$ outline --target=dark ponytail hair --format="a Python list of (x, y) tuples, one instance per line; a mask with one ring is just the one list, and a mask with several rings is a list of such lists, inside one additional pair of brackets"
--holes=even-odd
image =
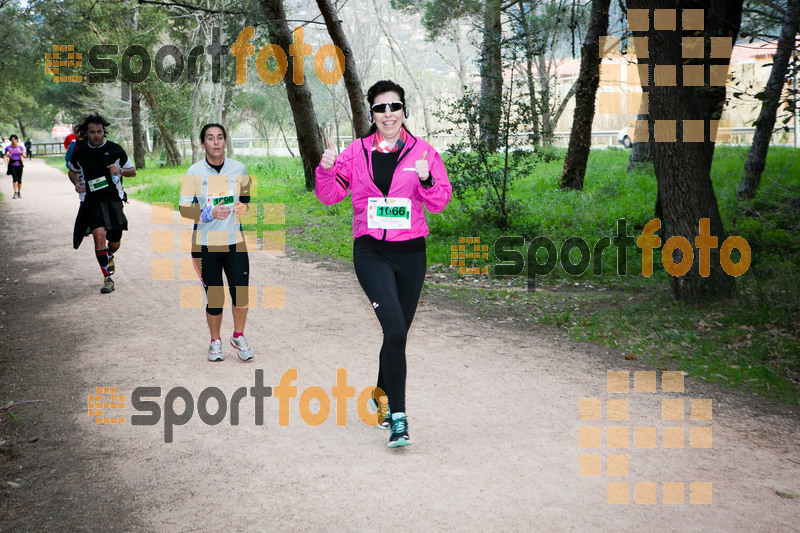
[[(372, 117), (371, 108), (376, 98), (381, 94), (389, 92), (395, 92), (399, 95), (400, 99), (404, 106), (406, 106), (405, 93), (404, 89), (399, 85), (391, 80), (380, 80), (371, 86), (368, 91), (367, 95), (370, 117)], [(373, 120), (367, 136), (374, 134), (377, 130), (377, 126)], [(410, 132), (404, 122), (402, 126), (409, 134)]]

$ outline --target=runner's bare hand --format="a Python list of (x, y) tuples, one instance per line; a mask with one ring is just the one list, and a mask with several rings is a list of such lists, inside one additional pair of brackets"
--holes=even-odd
[(229, 215), (231, 211), (231, 208), (223, 204), (220, 204), (212, 209), (211, 214), (213, 218), (221, 220), (226, 219)]
[(250, 205), (240, 202), (237, 201), (235, 204), (234, 210), (237, 217), (244, 217), (247, 213)]
[(430, 176), (428, 160), (426, 159), (427, 155), (427, 151), (425, 151), (422, 156), (421, 159), (415, 162), (415, 169), (419, 177), (420, 181), (426, 181)]
[(325, 150), (320, 161), (320, 165), (323, 169), (327, 170), (331, 169), (334, 165), (336, 160), (337, 155), (332, 141), (328, 137), (327, 141), (328, 145), (328, 149)]

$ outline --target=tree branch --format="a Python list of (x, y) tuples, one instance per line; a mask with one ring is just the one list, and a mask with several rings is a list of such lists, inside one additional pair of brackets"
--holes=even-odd
[(750, 7), (752, 8), (743, 8), (743, 14), (755, 14), (760, 15), (767, 19), (775, 21), (780, 21), (782, 17), (778, 16), (777, 14), (762, 10)]
[(770, 7), (776, 11), (781, 14), (782, 18), (786, 16), (785, 6), (782, 6), (773, 2), (769, 0), (763, 0), (765, 5), (769, 6)]
[(215, 14), (230, 14), (243, 15), (248, 13), (241, 11), (235, 11), (211, 9), (176, 1), (167, 2), (154, 0), (138, 0), (138, 4), (148, 4), (169, 7), (180, 7), (189, 10)]
[(520, 2), (522, 0), (511, 0), (510, 2), (502, 6), (501, 6), (500, 10), (505, 12), (507, 10)]
[[(170, 1), (150, 0), (138, 0), (138, 4), (147, 4), (168, 7), (176, 7), (185, 9), (191, 11), (198, 11), (213, 14), (246, 15), (250, 13), (243, 11), (220, 10), (198, 6), (174, 0)], [(324, 26), (325, 22), (320, 22), (315, 19), (310, 20), (300, 19), (280, 19), (267, 22), (273, 23), (278, 22), (293, 22), (306, 24), (319, 24)]]
[(577, 79), (572, 85), (560, 104), (553, 117), (554, 129), (561, 115), (565, 109), (570, 99), (575, 95), (577, 88)]

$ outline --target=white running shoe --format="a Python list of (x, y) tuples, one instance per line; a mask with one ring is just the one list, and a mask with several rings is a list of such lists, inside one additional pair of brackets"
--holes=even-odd
[(239, 359), (244, 362), (249, 361), (253, 358), (254, 354), (247, 341), (243, 334), (242, 336), (236, 337), (231, 337), (230, 343), (237, 351)]
[(224, 356), (222, 350), (221, 343), (221, 339), (216, 339), (211, 341), (208, 352), (208, 360), (212, 362), (219, 362), (224, 360)]

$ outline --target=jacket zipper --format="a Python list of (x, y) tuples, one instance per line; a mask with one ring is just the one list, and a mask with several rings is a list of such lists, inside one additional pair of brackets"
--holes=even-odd
[[(362, 141), (362, 148), (364, 151), (367, 162), (368, 171), (372, 182), (375, 184), (374, 177), (371, 166), (371, 158), (368, 154), (367, 148), (363, 146), (363, 139)], [(398, 158), (397, 167), (399, 167), (403, 158), (411, 151), (412, 145), (407, 148)], [(386, 240), (387, 230), (383, 228), (383, 234), (381, 240), (384, 241)], [(388, 198), (388, 194), (384, 194), (379, 190), (383, 195), (385, 199)], [(392, 183), (394, 180), (394, 173), (392, 176)], [(397, 166), (394, 171), (396, 172)], [(414, 143), (416, 145), (416, 139)], [(411, 136), (410, 134), (407, 135)], [(391, 182), (390, 185), (391, 188)]]

